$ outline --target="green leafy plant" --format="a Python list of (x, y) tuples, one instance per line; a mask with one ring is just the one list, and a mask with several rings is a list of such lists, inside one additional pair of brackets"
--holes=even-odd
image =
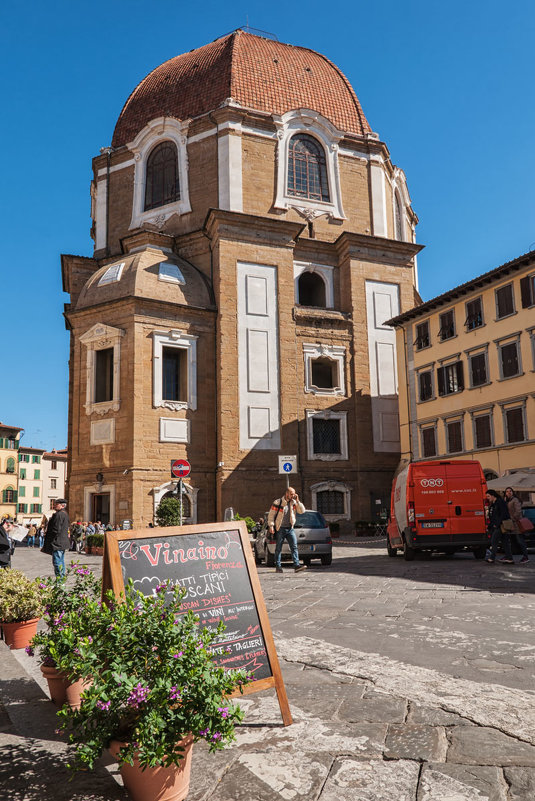
[(104, 533), (95, 533), (87, 536), (86, 545), (88, 548), (93, 547), (103, 547), (104, 543)]
[(170, 497), (166, 498), (163, 498), (156, 511), (156, 521), (158, 526), (176, 526), (180, 525), (180, 515), (181, 503), (177, 498)]
[(255, 527), (256, 526), (256, 522), (250, 516), (242, 517), (237, 512), (234, 516), (233, 520), (243, 520), (246, 524), (248, 532), (251, 533)]
[(119, 603), (109, 591), (105, 603), (87, 600), (92, 609), (92, 633), (81, 638), (76, 648), (60, 664), (71, 673), (91, 680), (92, 684), (83, 691), (80, 709), (75, 710), (65, 707), (58, 713), (69, 732), (69, 740), (75, 747), (75, 759), (71, 768), (91, 767), (113, 739), (125, 744), (119, 751), (118, 762), (132, 764), (135, 756), (142, 767), (177, 764), (184, 754), (179, 742), (189, 736), (194, 740), (205, 739), (213, 752), (235, 739), (234, 727), (244, 717), (240, 708), (226, 699), (228, 695), (252, 679), (245, 671), (228, 671), (214, 663), (215, 651), (225, 626), (221, 624), (214, 628), (202, 627), (192, 611), (182, 614), (181, 604), (186, 592), (181, 586), (159, 585), (151, 596), (141, 595), (130, 583)]
[(0, 619), (4, 622), (20, 622), (30, 620), (41, 616), (45, 600), (45, 586), (41, 579), (30, 579), (21, 571), (7, 568), (0, 570)]
[[(41, 580), (40, 584), (46, 597), (43, 619), (46, 624), (46, 629), (38, 632), (26, 650), (29, 655), (33, 656), (37, 650), (38, 659), (40, 664), (62, 668), (71, 653), (76, 650), (81, 639), (91, 634), (94, 608), (92, 602), (99, 601), (101, 590), (101, 580), (96, 577), (87, 566), (74, 562), (67, 569), (65, 577), (58, 577)], [(71, 676), (72, 679), (80, 676)]]

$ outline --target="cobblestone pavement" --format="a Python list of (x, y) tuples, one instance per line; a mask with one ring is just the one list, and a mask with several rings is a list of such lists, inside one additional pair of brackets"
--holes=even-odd
[[(533, 677), (535, 666), (535, 558), (528, 565), (492, 566), (467, 556), (419, 558), (410, 563), (387, 557), (383, 540), (336, 542), (332, 567), (319, 566), (297, 575), (289, 568), (281, 575), (260, 565), (259, 572), (294, 721), (283, 728), (274, 691), (244, 697), (245, 723), (238, 731), (235, 746), (211, 756), (200, 743), (195, 746), (189, 801), (498, 801), (535, 801), (535, 695)], [(55, 734), (54, 713), (33, 660), (0, 644), (0, 660), (3, 713), (0, 717), (0, 798), (18, 801), (96, 801), (125, 798), (116, 769), (109, 758), (97, 770), (68, 782), (63, 762), (66, 747)], [(13, 563), (33, 575), (51, 573), (49, 556), (19, 548)], [(84, 561), (98, 569), (101, 559), (87, 556)]]

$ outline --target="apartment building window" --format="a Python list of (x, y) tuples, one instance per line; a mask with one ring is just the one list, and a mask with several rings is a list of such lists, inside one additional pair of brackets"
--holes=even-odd
[(52, 489), (56, 489), (57, 487), (57, 480), (54, 478), (53, 477), (50, 481), (50, 488)]
[(495, 290), (496, 310), (496, 315), (497, 319), (501, 319), (515, 313), (513, 284), (512, 283)]
[(331, 412), (330, 410), (323, 412), (308, 410), (306, 412), (308, 457), (310, 459), (336, 460), (348, 458), (347, 435), (347, 412)]
[(483, 315), (482, 298), (480, 297), (466, 303), (466, 323), (467, 330), (472, 330), (483, 325)]
[(55, 510), (56, 499), (54, 498), (50, 498), (49, 501), (49, 509), (51, 510)]
[(31, 504), (30, 507), (30, 513), (41, 513), (42, 511), (42, 505), (40, 504)]
[(528, 308), (535, 305), (535, 274), (534, 274), (521, 278), (520, 282), (521, 296), (522, 308)]
[(5, 447), (8, 449), (16, 449), (16, 442), (15, 438), (11, 437), (5, 439)]
[(452, 394), (464, 390), (464, 384), (463, 365), (461, 361), (457, 361), (440, 367), (437, 370), (438, 392), (440, 396)]
[(39, 480), (40, 478), (40, 470), (36, 469), (34, 471), (34, 480)]
[(415, 346), (417, 350), (421, 350), (430, 346), (430, 337), (429, 320), (421, 323), (416, 326), (416, 335)]
[(26, 487), (24, 486), (20, 486), (19, 489), (19, 497), (25, 497), (26, 493)]
[(40, 456), (36, 455), (32, 455), (32, 460), (31, 458), (32, 463), (40, 464)]
[(14, 488), (9, 487), (4, 489), (2, 493), (2, 501), (4, 504), (8, 504), (16, 502), (17, 494)]
[(449, 454), (458, 453), (463, 451), (463, 424), (461, 420), (446, 421), (446, 428), (447, 450)]
[(27, 504), (18, 503), (17, 509), (18, 513), (26, 513), (27, 511)]
[(19, 462), (24, 462), (28, 463), (30, 460), (29, 454), (25, 454), (19, 453)]
[(53, 460), (51, 462), (51, 470), (57, 470), (57, 461)]
[(512, 443), (524, 441), (526, 438), (525, 433), (524, 406), (516, 406), (518, 407), (504, 409), (504, 425), (506, 441), (508, 443)]
[(492, 419), (490, 413), (474, 416), (473, 421), (474, 444), (476, 449), (487, 448), (492, 446), (493, 442)]
[(437, 455), (436, 436), (436, 430), (435, 426), (421, 428), (422, 454), (424, 458), (433, 457)]
[(21, 480), (25, 480), (26, 478), (26, 469), (24, 468), (19, 468), (19, 477)]
[(499, 357), (501, 378), (505, 379), (519, 375), (521, 372), (519, 346), (519, 342), (517, 339), (516, 341), (498, 345), (499, 351)]
[(419, 373), (418, 375), (419, 389), (419, 400), (422, 402), (430, 399), (434, 397), (433, 388), (433, 375), (431, 370), (427, 370)]
[(440, 315), (439, 316), (440, 327), (439, 330), (439, 337), (441, 341), (444, 341), (455, 336), (455, 322), (454, 311), (453, 309)]
[(39, 497), (40, 493), (39, 487), (33, 487), (33, 497)]
[(486, 352), (478, 353), (469, 356), (469, 364), (471, 387), (476, 387), (484, 385), (489, 382), (488, 381), (487, 356)]
[(15, 473), (15, 460), (12, 456), (7, 459), (6, 466), (6, 472), (9, 473)]

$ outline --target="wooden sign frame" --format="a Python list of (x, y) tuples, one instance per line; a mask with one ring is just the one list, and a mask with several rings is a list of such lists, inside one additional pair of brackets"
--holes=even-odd
[[(164, 527), (123, 531), (109, 531), (105, 535), (102, 582), (102, 594), (111, 589), (118, 598), (125, 590), (120, 557), (119, 542), (125, 540), (148, 539), (157, 539), (212, 532), (230, 533), (238, 532), (245, 560), (245, 564), (253, 594), (253, 599), (256, 609), (272, 675), (244, 686), (242, 694), (247, 695), (274, 687), (276, 691), (281, 714), (284, 726), (292, 725), (293, 720), (291, 714), (270, 624), (254, 559), (252, 553), (247, 528), (244, 521), (229, 521), (229, 522), (171, 527)], [(239, 697), (242, 693), (237, 689), (230, 697)]]

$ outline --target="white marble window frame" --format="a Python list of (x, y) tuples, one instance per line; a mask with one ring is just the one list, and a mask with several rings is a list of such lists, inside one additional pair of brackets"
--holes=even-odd
[[(303, 350), (305, 373), (305, 392), (316, 395), (333, 396), (345, 396), (345, 356), (346, 352), (345, 347), (341, 346), (326, 345), (314, 343), (303, 343)], [(312, 364), (314, 360), (320, 358), (327, 358), (335, 364), (337, 374), (335, 386), (331, 388), (322, 388), (315, 386), (312, 382)]]
[[(117, 412), (120, 408), (120, 373), (121, 351), (121, 340), (125, 333), (124, 330), (98, 323), (80, 337), (80, 343), (86, 347), (86, 397), (85, 408), (87, 416), (96, 413), (100, 415), (113, 411)], [(95, 403), (96, 381), (96, 352), (113, 347), (113, 391), (112, 398), (108, 401)]]
[(310, 487), (312, 498), (311, 505), (312, 509), (317, 510), (317, 494), (323, 491), (335, 491), (343, 493), (344, 499), (344, 514), (327, 514), (321, 513), (327, 521), (347, 520), (351, 519), (351, 489), (346, 483), (331, 481), (316, 483)]
[[(183, 122), (167, 117), (160, 117), (149, 122), (127, 146), (134, 156), (134, 184), (132, 216), (129, 230), (141, 227), (145, 223), (161, 225), (174, 214), (182, 215), (191, 212), (189, 193), (187, 142), (187, 134), (189, 121)], [(147, 162), (149, 155), (157, 145), (167, 141), (171, 142), (177, 149), (177, 154), (180, 194), (180, 200), (145, 211), (144, 207), (145, 201), (146, 174)]]
[[(197, 410), (197, 336), (188, 335), (179, 330), (173, 329), (166, 331), (152, 331), (153, 345), (153, 408), (162, 407), (174, 411), (178, 411), (186, 409)], [(162, 363), (163, 347), (168, 347), (180, 349), (186, 351), (187, 371), (187, 401), (172, 401), (163, 399), (162, 384), (163, 376)]]
[[(334, 412), (329, 409), (325, 410), (306, 410), (305, 414), (306, 420), (307, 442), (307, 455), (309, 460), (328, 461), (335, 461), (348, 460), (347, 414), (347, 412)], [(336, 419), (340, 421), (340, 453), (336, 454), (314, 453), (313, 419)]]
[[(336, 220), (346, 219), (343, 209), (338, 157), (338, 145), (344, 134), (334, 127), (329, 121), (316, 111), (305, 109), (296, 109), (281, 115), (272, 115), (277, 131), (277, 155), (275, 208), (287, 210), (293, 208), (307, 219), (312, 220), (316, 217), (325, 215)], [(304, 134), (312, 136), (324, 150), (330, 201), (324, 201), (302, 198), (288, 193), (288, 160), (290, 139), (297, 134)]]

